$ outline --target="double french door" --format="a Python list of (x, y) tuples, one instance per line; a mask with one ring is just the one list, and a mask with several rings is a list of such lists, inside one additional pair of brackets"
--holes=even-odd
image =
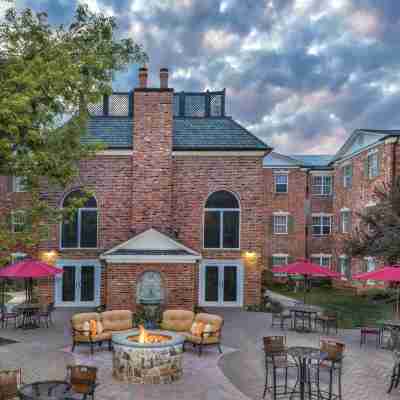
[(56, 278), (55, 287), (55, 295), (56, 305), (61, 306), (96, 306), (100, 304), (100, 279), (101, 269), (100, 264), (95, 260), (80, 261), (73, 260), (75, 261), (61, 261), (57, 264), (63, 268), (63, 274)]
[(200, 305), (205, 306), (241, 306), (243, 302), (243, 268), (240, 262), (231, 262), (209, 261), (202, 264), (200, 268)]

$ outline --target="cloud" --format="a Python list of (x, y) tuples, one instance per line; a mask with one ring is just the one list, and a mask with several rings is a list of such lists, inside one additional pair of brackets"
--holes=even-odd
[[(315, 152), (334, 153), (354, 128), (399, 128), (400, 56), (400, 1), (388, 0), (87, 0), (91, 9), (114, 15), (120, 28), (118, 35), (128, 36), (143, 44), (150, 58), (151, 83), (158, 86), (158, 68), (169, 67), (171, 72), (171, 85), (177, 90), (227, 89), (227, 107), (230, 114), (264, 140), (281, 152), (311, 153)], [(24, 0), (24, 4), (37, 9), (46, 8), (54, 22), (68, 22), (77, 1), (55, 0)], [(126, 72), (115, 77), (115, 89), (128, 90), (136, 85), (136, 66), (132, 66)]]

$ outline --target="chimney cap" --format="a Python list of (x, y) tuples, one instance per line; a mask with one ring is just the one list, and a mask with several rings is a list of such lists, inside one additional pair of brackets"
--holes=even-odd
[(168, 68), (167, 68), (163, 67), (165, 68), (160, 68), (160, 72), (168, 72)]
[(140, 66), (139, 71), (146, 71), (149, 69), (146, 67), (141, 67)]

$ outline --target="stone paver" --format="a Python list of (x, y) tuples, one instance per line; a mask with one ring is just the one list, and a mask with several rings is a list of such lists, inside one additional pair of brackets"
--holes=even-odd
[[(66, 364), (84, 362), (98, 366), (101, 384), (96, 397), (98, 400), (125, 399), (152, 399), (229, 400), (261, 399), (264, 379), (264, 364), (262, 348), (262, 336), (282, 333), (278, 328), (270, 328), (270, 314), (221, 309), (212, 311), (224, 315), (225, 321), (223, 333), (224, 354), (221, 358), (213, 348), (209, 348), (201, 359), (189, 350), (184, 357), (184, 376), (182, 380), (172, 385), (136, 385), (122, 384), (114, 380), (111, 375), (111, 354), (104, 349), (97, 352), (95, 356), (91, 357), (83, 346), (74, 356), (70, 351), (69, 346), (70, 342), (69, 321), (72, 311), (57, 312), (55, 326), (50, 329), (23, 331), (10, 328), (0, 330), (0, 337), (12, 338), (21, 342), (5, 346), (0, 346), (0, 368), (22, 366), (26, 381), (64, 378)], [(340, 332), (339, 336), (346, 344), (346, 353), (343, 378), (344, 400), (383, 400), (400, 398), (399, 393), (395, 391), (390, 395), (386, 394), (392, 363), (392, 356), (388, 351), (375, 348), (373, 338), (367, 346), (359, 347), (357, 331)], [(319, 345), (320, 334), (302, 334), (287, 331), (288, 345)]]

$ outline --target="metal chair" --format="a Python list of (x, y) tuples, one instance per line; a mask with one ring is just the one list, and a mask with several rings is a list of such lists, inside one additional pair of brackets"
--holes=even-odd
[(71, 366), (67, 366), (67, 376), (66, 380), (70, 383), (72, 391), (78, 395), (82, 395), (82, 399), (85, 400), (90, 396), (94, 400), (94, 396), (96, 387), (97, 373), (98, 369), (92, 366), (78, 365)]
[(20, 387), (23, 383), (22, 374), (22, 369), (12, 369), (10, 370), (0, 370), (0, 400), (9, 400), (16, 399), (18, 395), (18, 391)]
[(271, 327), (275, 327), (275, 322), (278, 321), (281, 330), (283, 330), (285, 326), (285, 322), (291, 320), (291, 313), (287, 310), (280, 304), (275, 304), (277, 305), (273, 305), (271, 310), (272, 320)]
[(38, 315), (37, 313), (37, 317), (38, 319), (40, 325), (42, 321), (43, 320), (47, 327), (48, 329), (50, 324), (53, 324), (52, 315), (52, 314), (54, 310), (54, 302), (50, 303), (46, 306), (45, 310), (39, 311)]
[(317, 399), (342, 400), (342, 367), (343, 355), (345, 347), (343, 343), (330, 339), (325, 338), (320, 340), (320, 350), (323, 357), (311, 366), (309, 380), (309, 392), (312, 392), (312, 387), (313, 383), (316, 385)]
[(378, 348), (381, 343), (382, 334), (382, 330), (381, 327), (376, 326), (376, 322), (370, 322), (366, 321), (360, 328), (360, 347), (364, 344), (368, 343), (367, 342), (367, 337), (370, 336), (375, 336), (376, 338), (376, 347)]
[(16, 329), (18, 324), (19, 313), (16, 311), (10, 311), (12, 312), (7, 311), (7, 307), (3, 304), (4, 305), (0, 305), (1, 316), (0, 317), (2, 328), (8, 327), (8, 321), (14, 321), (14, 325)]
[[(289, 392), (288, 381), (288, 372), (289, 368), (297, 368), (296, 364), (290, 361), (288, 357), (286, 343), (286, 336), (268, 336), (263, 338), (265, 358), (265, 369), (266, 371), (263, 398), (265, 398), (267, 391), (272, 392), (272, 396), (274, 400), (279, 396), (287, 396)], [(284, 371), (284, 384), (278, 384), (277, 379), (277, 375), (279, 371)], [(272, 374), (272, 385), (269, 384), (269, 375)]]
[(337, 335), (338, 331), (338, 313), (333, 311), (324, 311), (321, 315), (316, 318), (316, 323), (321, 325), (323, 333), (329, 334), (329, 330), (331, 326), (334, 328), (336, 332)]

